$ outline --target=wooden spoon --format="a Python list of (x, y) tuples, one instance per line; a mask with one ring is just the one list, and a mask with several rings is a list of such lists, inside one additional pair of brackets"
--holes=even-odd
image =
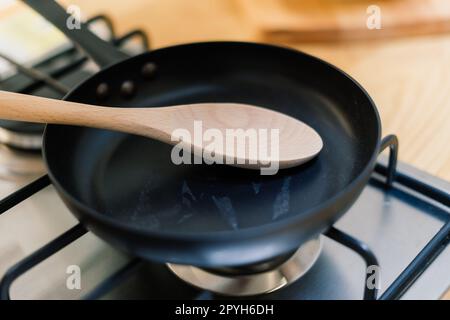
[[(98, 106), (0, 91), (0, 118), (9, 120), (82, 126), (114, 130), (149, 137), (170, 144), (190, 148), (195, 154), (202, 155), (204, 151), (216, 159), (220, 156), (229, 164), (245, 168), (256, 169), (266, 167), (268, 162), (277, 162), (280, 169), (296, 166), (305, 162), (317, 155), (323, 146), (322, 140), (316, 131), (299, 120), (278, 112), (256, 106), (234, 103), (207, 103), (147, 108), (127, 108)], [(239, 134), (239, 130), (232, 132), (230, 130), (242, 129), (234, 147), (227, 144), (234, 134)], [(256, 150), (248, 143), (257, 141)], [(221, 134), (223, 138), (221, 151), (219, 140)], [(244, 139), (247, 143), (239, 143), (239, 137)], [(278, 146), (275, 137), (278, 131)], [(241, 136), (248, 128), (247, 135)], [(207, 136), (209, 136), (209, 141), (203, 141)], [(264, 151), (270, 156), (265, 158)], [(172, 138), (173, 132), (178, 133)], [(277, 148), (279, 153), (273, 152)]]

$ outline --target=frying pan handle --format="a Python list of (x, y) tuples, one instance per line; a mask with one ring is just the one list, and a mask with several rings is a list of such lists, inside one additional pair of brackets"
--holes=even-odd
[(116, 48), (111, 44), (101, 39), (89, 30), (86, 24), (80, 22), (80, 28), (69, 28), (67, 22), (72, 18), (56, 1), (44, 0), (21, 0), (37, 12), (43, 17), (50, 22), (71, 40), (89, 56), (93, 59), (96, 64), (103, 68), (128, 58), (129, 56)]
[(391, 187), (395, 177), (396, 165), (397, 167), (398, 149), (399, 145), (397, 136), (395, 135), (386, 135), (381, 141), (380, 146), (379, 153), (383, 152), (386, 148), (389, 148), (389, 160), (387, 170), (387, 187)]

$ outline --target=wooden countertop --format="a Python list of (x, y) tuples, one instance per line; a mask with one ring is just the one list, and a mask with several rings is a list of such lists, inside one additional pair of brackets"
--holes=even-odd
[[(331, 62), (347, 72), (363, 85), (374, 99), (381, 114), (383, 126), (383, 134), (396, 133), (400, 141), (400, 159), (439, 177), (450, 180), (450, 34), (442, 35), (402, 38), (393, 40), (311, 44), (296, 44), (295, 48), (312, 54)], [(243, 40), (258, 41), (258, 32), (248, 20), (235, 0), (198, 0), (194, 1), (180, 0), (97, 0), (63, 0), (62, 4), (78, 4), (84, 15), (88, 16), (98, 13), (105, 13), (112, 17), (119, 34), (133, 28), (142, 28), (150, 34), (153, 48), (186, 42), (209, 40)]]

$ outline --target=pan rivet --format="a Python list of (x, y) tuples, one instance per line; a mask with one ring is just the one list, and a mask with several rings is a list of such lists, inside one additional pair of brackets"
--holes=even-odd
[(101, 99), (105, 99), (109, 94), (109, 86), (105, 83), (100, 83), (97, 87), (96, 92), (97, 98)]
[(153, 63), (149, 63), (151, 62), (144, 64), (141, 70), (142, 76), (143, 76), (148, 79), (152, 77), (153, 77), (154, 74), (157, 68), (157, 66)]
[(124, 81), (121, 86), (121, 93), (123, 96), (128, 97), (132, 96), (135, 90), (135, 86), (133, 82), (129, 80), (125, 81)]

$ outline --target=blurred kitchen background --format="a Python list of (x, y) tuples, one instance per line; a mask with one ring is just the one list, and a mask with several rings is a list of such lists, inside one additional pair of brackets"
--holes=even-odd
[[(235, 40), (268, 42), (290, 46), (322, 58), (336, 65), (358, 80), (375, 100), (381, 114), (383, 126), (383, 134), (396, 133), (401, 141), (399, 159), (440, 177), (450, 181), (450, 0), (199, 0), (65, 0), (60, 2), (65, 6), (76, 5), (80, 9), (82, 19), (86, 19), (99, 14), (106, 14), (113, 22), (116, 33), (120, 35), (132, 29), (142, 29), (149, 35), (151, 49), (187, 42), (214, 40)], [(19, 1), (9, 0), (0, 0), (0, 53), (30, 66), (37, 62), (50, 52), (69, 45), (62, 35)], [(0, 57), (0, 77), (4, 79), (14, 74), (16, 68)], [(382, 28), (372, 28), (378, 13)]]

